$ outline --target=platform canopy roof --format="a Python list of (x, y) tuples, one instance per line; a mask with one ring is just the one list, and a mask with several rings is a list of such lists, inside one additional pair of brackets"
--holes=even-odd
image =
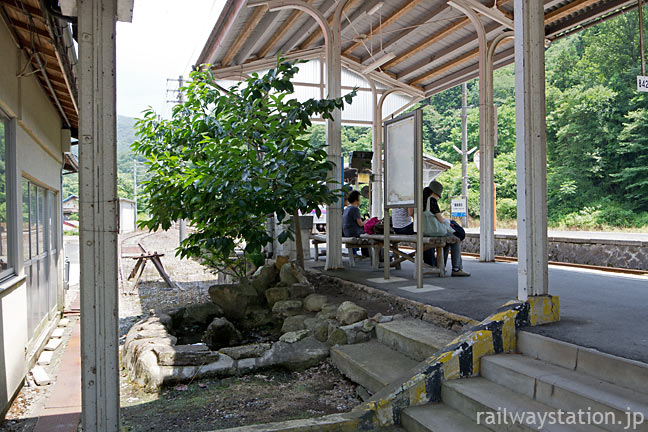
[[(447, 0), (347, 0), (342, 17), (342, 64), (347, 70), (362, 73), (380, 83), (383, 88), (400, 88), (415, 100), (423, 98), (452, 87), (478, 76), (478, 43), (476, 30), (468, 18)], [(287, 58), (322, 59), (325, 54), (323, 35), (315, 20), (303, 12), (292, 9), (270, 12), (266, 6), (257, 6), (260, 0), (227, 0), (222, 12), (195, 65), (211, 64), (217, 77), (237, 79), (249, 72), (271, 67), (280, 52)], [(548, 43), (635, 7), (638, 0), (544, 0), (546, 38)], [(468, 0), (479, 8), (489, 41), (506, 31), (513, 29), (513, 0)], [(494, 59), (495, 69), (514, 61), (513, 41), (509, 39), (499, 44)], [(316, 8), (331, 20), (337, 2), (333, 0), (303, 0)]]

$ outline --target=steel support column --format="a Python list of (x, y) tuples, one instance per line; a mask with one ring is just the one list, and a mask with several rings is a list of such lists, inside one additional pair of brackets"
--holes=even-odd
[(115, 69), (116, 53), (115, 42), (117, 7), (117, 0), (96, 1), (78, 0), (79, 42), (79, 109), (80, 113), (79, 146), (80, 162), (79, 177), (80, 199), (80, 276), (82, 391), (82, 424), (85, 431), (119, 431), (118, 304), (118, 261), (117, 250), (118, 216), (116, 150), (116, 90)]
[(372, 147), (373, 151), (372, 168), (373, 179), (371, 183), (372, 200), (371, 217), (383, 218), (383, 193), (382, 180), (383, 174), (382, 151), (382, 113), (378, 108), (378, 104), (379, 98), (376, 86), (374, 80), (370, 78), (366, 78), (372, 90)]
[[(328, 98), (337, 98), (341, 96), (341, 17), (343, 8), (348, 0), (341, 0), (337, 3), (333, 20), (329, 25), (327, 18), (316, 8), (301, 0), (273, 0), (267, 2), (263, 1), (250, 3), (249, 7), (255, 7), (267, 5), (269, 11), (275, 11), (285, 9), (298, 9), (310, 15), (318, 24), (322, 30), (324, 37), (326, 49), (326, 85)], [(343, 268), (342, 261), (342, 209), (343, 201), (340, 199), (327, 207), (327, 249), (325, 269), (334, 269)], [(334, 163), (335, 167), (329, 175), (332, 181), (327, 185), (332, 189), (340, 187), (343, 180), (343, 169), (341, 158), (341, 111), (337, 109), (332, 112), (332, 120), (326, 119), (327, 130), (326, 130), (328, 154), (328, 160)]]
[(461, 11), (470, 19), (477, 32), (479, 44), (479, 113), (480, 159), (480, 261), (494, 261), (494, 151), (495, 133), (493, 109), (493, 88), (492, 65), (490, 75), (488, 72), (489, 68), (488, 45), (487, 36), (484, 26), (475, 10), (460, 0), (452, 0), (449, 4)]
[(517, 164), (518, 252), (518, 299), (526, 301), (529, 296), (548, 295), (548, 277), (546, 151), (545, 86), (544, 31), (544, 16), (543, 3), (533, 0), (515, 0), (514, 6), (515, 22), (515, 84), (516, 106)]

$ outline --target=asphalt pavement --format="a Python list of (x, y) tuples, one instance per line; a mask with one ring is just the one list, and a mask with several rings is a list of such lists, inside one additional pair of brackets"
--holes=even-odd
[[(627, 358), (648, 362), (648, 276), (623, 275), (555, 266), (549, 266), (549, 293), (560, 297), (561, 322), (526, 329), (543, 335)], [(384, 290), (397, 295), (440, 307), (447, 311), (467, 316), (476, 320), (482, 320), (492, 313), (501, 305), (517, 296), (517, 263), (484, 263), (472, 258), (464, 258), (464, 269), (473, 275), (465, 278), (429, 276), (424, 278), (424, 290), (417, 290), (413, 278), (413, 264), (404, 262), (402, 270), (391, 270), (392, 279), (386, 283), (383, 278), (383, 270), (372, 272), (369, 260), (364, 260), (352, 269), (324, 272), (338, 277)]]

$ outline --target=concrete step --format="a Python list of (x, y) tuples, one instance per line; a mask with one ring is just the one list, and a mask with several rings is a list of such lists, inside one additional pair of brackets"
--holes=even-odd
[[(441, 398), (443, 402), (471, 419), (476, 423), (494, 431), (588, 431), (593, 432), (603, 430), (591, 425), (556, 424), (560, 414), (552, 408), (481, 377), (473, 378), (447, 381), (442, 384)], [(523, 417), (515, 421), (511, 416), (517, 414)], [(550, 424), (551, 415), (554, 417), (554, 424)], [(542, 424), (541, 418), (548, 420)]]
[(457, 411), (442, 403), (436, 403), (406, 408), (401, 415), (401, 422), (403, 427), (409, 432), (446, 432), (450, 431), (473, 432), (486, 432), (489, 430), (483, 426), (477, 424), (469, 418)]
[[(571, 412), (577, 412), (581, 409), (585, 412), (612, 413), (617, 420), (625, 420), (628, 412), (648, 418), (648, 395), (610, 383), (583, 373), (517, 354), (502, 354), (481, 358), (481, 375), (487, 379), (549, 406)], [(620, 431), (627, 430), (625, 421), (611, 423), (600, 427), (610, 431)], [(648, 422), (633, 429), (648, 432)]]
[(379, 324), (376, 327), (376, 337), (382, 343), (397, 351), (401, 352), (417, 360), (421, 361), (431, 356), (440, 349), (452, 341), (458, 334), (423, 321), (412, 319), (398, 320)]
[(353, 381), (364, 387), (371, 393), (375, 393), (387, 385), (398, 379), (406, 379), (407, 372), (416, 366), (418, 362), (406, 356), (391, 349), (375, 340), (364, 343), (349, 345), (339, 345), (331, 348), (331, 360), (342, 373)]
[(589, 375), (611, 383), (631, 389), (638, 392), (648, 394), (648, 386), (644, 383), (648, 383), (648, 364), (615, 356), (592, 349), (586, 348), (525, 331), (518, 331), (517, 350), (528, 357), (544, 361)]

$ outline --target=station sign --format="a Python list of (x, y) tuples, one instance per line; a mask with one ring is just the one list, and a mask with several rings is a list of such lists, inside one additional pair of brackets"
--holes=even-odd
[(637, 76), (637, 91), (642, 92), (648, 92), (648, 76)]
[(452, 198), (451, 203), (451, 217), (467, 217), (467, 196), (463, 196), (459, 197)]

